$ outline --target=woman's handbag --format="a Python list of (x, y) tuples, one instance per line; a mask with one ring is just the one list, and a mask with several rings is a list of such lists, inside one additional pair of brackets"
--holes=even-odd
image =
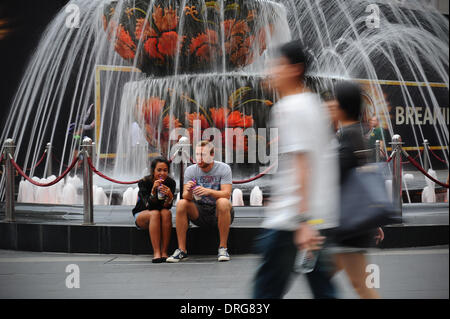
[(394, 224), (401, 222), (401, 214), (399, 210), (394, 208), (393, 204), (390, 200), (386, 190), (385, 181), (383, 177), (383, 166), (379, 162), (357, 167), (351, 170), (344, 183), (341, 188), (340, 224), (335, 231), (337, 238), (343, 239), (351, 237), (385, 225)]

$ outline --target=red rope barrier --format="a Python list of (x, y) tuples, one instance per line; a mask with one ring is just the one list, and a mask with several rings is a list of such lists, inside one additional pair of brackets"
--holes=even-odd
[(440, 161), (444, 163), (446, 163), (448, 162), (442, 159), (436, 154), (435, 154), (431, 148), (428, 148), (434, 157)]
[(248, 183), (257, 179), (258, 179), (267, 174), (267, 172), (271, 170), (275, 165), (273, 165), (271, 166), (261, 173), (252, 178), (245, 180), (238, 181), (234, 181), (231, 183), (236, 184), (243, 184)]
[(53, 185), (57, 183), (67, 175), (70, 171), (76, 164), (78, 160), (78, 157), (75, 157), (70, 166), (62, 173), (62, 175), (57, 178), (53, 181), (47, 184), (45, 184), (39, 183), (33, 180), (28, 176), (24, 173), (17, 163), (11, 158), (11, 162), (14, 167), (15, 167), (19, 174), (27, 180), (34, 185), (42, 187), (48, 187)]
[(35, 169), (41, 164), (44, 159), (45, 156), (47, 152), (47, 150), (45, 150), (39, 161), (37, 163), (33, 168), (25, 169), (28, 170)]
[(100, 172), (93, 166), (92, 161), (90, 157), (88, 157), (88, 163), (93, 172), (100, 176), (101, 177), (114, 183), (123, 184), (137, 184), (139, 181), (140, 180), (128, 182), (124, 182), (113, 179), (105, 175)]
[(409, 154), (408, 156), (408, 160), (423, 174), (431, 180), (437, 184), (445, 188), (449, 188), (449, 184), (446, 184), (439, 181), (434, 178), (427, 173)]

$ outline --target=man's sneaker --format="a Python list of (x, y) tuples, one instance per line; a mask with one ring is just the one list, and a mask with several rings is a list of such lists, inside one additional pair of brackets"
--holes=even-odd
[(166, 262), (172, 263), (176, 263), (184, 259), (187, 259), (187, 253), (182, 251), (183, 250), (177, 249), (176, 250), (172, 256), (168, 257), (166, 260)]
[(218, 261), (229, 261), (230, 259), (230, 257), (228, 253), (227, 248), (221, 247), (220, 247), (218, 251)]

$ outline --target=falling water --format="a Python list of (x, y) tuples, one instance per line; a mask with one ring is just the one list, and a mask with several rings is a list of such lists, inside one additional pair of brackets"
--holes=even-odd
[[(435, 144), (448, 148), (449, 136), (448, 127), (449, 115), (440, 111), (448, 108), (448, 61), (449, 55), (448, 20), (435, 10), (426, 6), (420, 1), (408, 1), (407, 9), (393, 1), (307, 0), (252, 1), (238, 0), (205, 1), (201, 0), (130, 0), (108, 1), (72, 0), (50, 23), (30, 61), (12, 104), (6, 124), (1, 133), (1, 141), (11, 136), (16, 144), (16, 161), (25, 169), (30, 168), (29, 175), (35, 176), (34, 165), (40, 157), (47, 142), (51, 142), (61, 163), (53, 174), (59, 175), (71, 161), (79, 145), (73, 137), (73, 131), (95, 119), (95, 130), (83, 132), (95, 140), (98, 153), (94, 163), (99, 170), (125, 180), (141, 177), (148, 169), (148, 154), (160, 153), (169, 157), (172, 143), (166, 138), (171, 129), (181, 126), (192, 132), (192, 120), (198, 119), (209, 126), (218, 126), (211, 113), (237, 111), (231, 119), (252, 119), (252, 128), (266, 127), (271, 103), (276, 102), (276, 95), (261, 88), (263, 72), (271, 58), (271, 48), (292, 38), (302, 40), (314, 59), (308, 75), (318, 91), (326, 90), (333, 79), (359, 79), (363, 83), (372, 102), (368, 112), (380, 118), (387, 132), (386, 141), (401, 127), (391, 118), (395, 107), (383, 98), (388, 85), (385, 80), (396, 82), (394, 93), (399, 106), (419, 112), (421, 107), (434, 117), (431, 124), (414, 123), (402, 134), (410, 146), (420, 146), (424, 138), (434, 140)], [(239, 165), (235, 177), (244, 178), (258, 171), (258, 164)], [(66, 9), (75, 4), (80, 14), (79, 26), (71, 24)], [(370, 19), (370, 5), (377, 5), (380, 25)], [(4, 177), (0, 182), (0, 200), (4, 195)], [(89, 114), (89, 106), (94, 103), (94, 110)], [(443, 152), (447, 166), (449, 157)], [(69, 133), (72, 122), (76, 128)], [(225, 126), (230, 120), (225, 115)]]

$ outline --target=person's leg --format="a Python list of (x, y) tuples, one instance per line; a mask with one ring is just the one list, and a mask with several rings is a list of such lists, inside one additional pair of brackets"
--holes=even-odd
[(336, 256), (336, 257), (342, 265), (346, 272), (349, 278), (351, 283), (355, 290), (362, 299), (376, 299), (380, 298), (380, 297), (375, 289), (367, 287), (366, 282), (366, 277), (367, 275), (366, 270), (367, 262), (364, 253), (343, 253)]
[(196, 220), (199, 216), (199, 214), (196, 205), (192, 202), (185, 199), (181, 199), (177, 204), (176, 209), (176, 228), (178, 244), (178, 248), (183, 251), (187, 253), (186, 244), (186, 234), (188, 229), (189, 223), (189, 219)]
[(219, 247), (227, 248), (227, 244), (229, 232), (231, 221), (231, 212), (232, 206), (230, 200), (223, 198), (221, 198), (216, 201), (216, 214), (218, 222), (217, 221), (219, 232), (220, 242)]
[(154, 254), (154, 258), (161, 258), (161, 212), (158, 210), (152, 210), (151, 212), (150, 210), (150, 215), (149, 232)]
[(312, 292), (315, 299), (337, 299), (336, 291), (335, 287), (332, 281), (332, 278), (335, 272), (333, 259), (326, 251), (322, 250), (319, 254), (317, 262), (315, 267), (313, 271), (306, 276), (310, 287)]
[(147, 210), (139, 213), (138, 217), (136, 219), (136, 223), (140, 229), (148, 229), (151, 243), (153, 248), (154, 258), (160, 258), (161, 256), (160, 240), (161, 232), (161, 219), (160, 212), (156, 210), (151, 211)]
[(161, 256), (167, 258), (168, 256), (168, 247), (170, 242), (172, 227), (172, 216), (171, 211), (167, 209), (163, 209), (162, 211), (161, 209), (161, 216), (162, 228), (161, 226), (162, 233)]
[(260, 253), (262, 253), (262, 259), (260, 264), (257, 269), (254, 280), (253, 291), (253, 298), (258, 299), (278, 299), (283, 297), (287, 291), (289, 286), (289, 281), (292, 275), (292, 271), (297, 249), (293, 241), (294, 232), (271, 230), (265, 230), (262, 235), (257, 238), (257, 246)]

